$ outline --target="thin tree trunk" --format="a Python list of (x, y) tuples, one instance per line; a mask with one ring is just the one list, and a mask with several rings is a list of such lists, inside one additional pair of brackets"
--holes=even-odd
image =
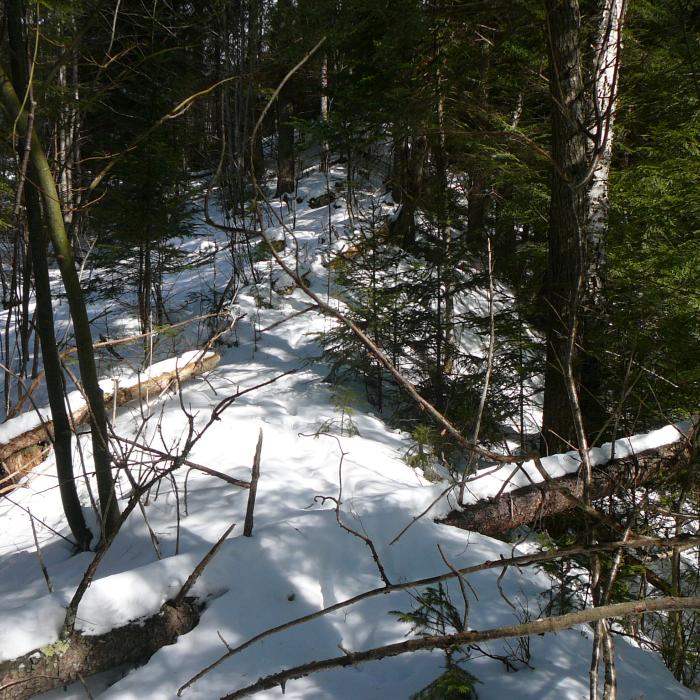
[[(621, 33), (627, 0), (602, 0), (594, 45), (594, 60), (591, 78), (591, 108), (593, 119), (592, 133), (594, 137), (589, 156), (590, 181), (585, 192), (586, 198), (584, 284), (582, 303), (582, 335), (587, 347), (595, 347), (597, 338), (603, 334), (606, 326), (605, 290), (606, 282), (606, 240), (608, 228), (608, 193), (613, 144), (613, 132), (619, 76)], [(599, 402), (603, 385), (602, 366), (596, 354), (586, 351), (581, 358), (581, 404), (588, 432), (598, 430), (604, 424), (606, 412)]]
[(93, 536), (86, 524), (77, 492), (72, 461), (72, 433), (64, 398), (64, 379), (55, 337), (49, 274), (46, 256), (46, 244), (41, 220), (39, 195), (32, 183), (26, 183), (25, 196), (29, 233), (31, 237), (30, 248), (34, 270), (37, 311), (36, 324), (40, 341), (54, 436), (53, 443), (62, 506), (69, 526), (80, 550), (87, 550)]
[[(119, 517), (119, 513), (111, 470), (107, 433), (107, 420), (96, 370), (90, 326), (79, 278), (75, 267), (72, 250), (65, 228), (55, 181), (38, 136), (34, 130), (31, 134), (31, 149), (29, 161), (30, 176), (41, 194), (45, 222), (50, 235), (67, 295), (76, 341), (81, 378), (87, 401), (90, 407), (93, 456), (100, 500), (103, 533), (104, 537), (116, 527)], [(16, 92), (4, 71), (0, 66), (0, 97), (11, 121), (16, 122), (19, 134), (28, 134), (28, 121), (26, 111), (22, 110)]]
[[(320, 86), (321, 90), (320, 113), (322, 125), (326, 127), (329, 120), (329, 107), (330, 105), (328, 93), (328, 55), (324, 54), (321, 66)], [(329, 168), (330, 150), (329, 144), (327, 139), (324, 134), (321, 145), (320, 164), (320, 171), (327, 174)]]
[[(79, 549), (83, 550), (89, 547), (92, 535), (85, 522), (75, 483), (73, 471), (70, 422), (64, 400), (64, 381), (56, 342), (44, 228), (42, 224), (40, 197), (34, 182), (30, 180), (25, 183), (24, 191), (29, 239), (29, 248), (35, 280), (36, 304), (36, 324), (42, 351), (48, 396), (54, 427), (54, 447), (59, 487), (63, 509), (69, 526)], [(13, 69), (18, 90), (23, 92), (29, 89), (27, 74), (22, 60), (25, 53), (21, 22), (22, 9), (20, 0), (11, 0), (8, 6), (8, 33), (13, 56)], [(30, 165), (36, 144), (31, 140)], [(11, 88), (5, 76), (0, 73), (0, 78)], [(25, 129), (25, 139), (31, 139)]]
[[(423, 181), (425, 163), (428, 151), (428, 141), (426, 135), (422, 135), (403, 142), (403, 151), (395, 161), (395, 165), (399, 165), (400, 172), (392, 175), (392, 192), (398, 188), (401, 206), (397, 217), (391, 225), (391, 232), (398, 245), (410, 250), (415, 245), (415, 214), (420, 196), (423, 190)], [(396, 187), (394, 183), (400, 179), (400, 186)]]
[(291, 121), (294, 115), (294, 108), (289, 86), (285, 86), (280, 92), (278, 102), (278, 129), (277, 160), (278, 170), (275, 196), (280, 197), (286, 194), (292, 194), (295, 189), (295, 159), (294, 136), (294, 127)]

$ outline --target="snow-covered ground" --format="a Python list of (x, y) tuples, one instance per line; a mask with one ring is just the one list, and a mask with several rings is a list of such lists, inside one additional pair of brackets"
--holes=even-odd
[[(334, 499), (340, 497), (340, 520), (372, 540), (390, 582), (401, 582), (446, 571), (439, 547), (452, 565), (462, 567), (532, 550), (434, 523), (430, 516), (417, 520), (393, 545), (389, 542), (444, 490), (444, 484), (429, 483), (403, 459), (411, 444), (409, 436), (386, 426), (362, 400), (323, 382), (329, 369), (322, 361), (319, 340), (332, 322), (314, 312), (293, 316), (309, 304), (300, 289), (282, 296), (263, 283), (242, 289), (230, 313), (239, 320), (216, 349), (223, 356), (217, 368), (183, 386), (181, 396), (171, 394), (117, 410), (115, 434), (175, 455), (185, 439), (189, 413), (201, 435), (187, 459), (240, 479), (248, 479), (260, 429), (264, 433), (253, 537), (242, 537), (248, 493), (210, 475), (184, 467), (175, 474), (175, 486), (167, 479), (144, 500), (146, 517), (136, 508), (101, 565), (78, 611), (78, 628), (93, 635), (152, 613), (177, 592), (195, 566), (231, 523), (237, 525), (193, 590), (206, 605), (199, 625), (135, 670), (121, 669), (92, 681), (94, 698), (172, 700), (181, 685), (232, 647), (267, 629), (383, 584), (367, 544), (337, 525)], [(51, 457), (0, 503), (0, 661), (56, 641), (64, 609), (93, 554), (73, 555), (59, 501), (53, 461)], [(389, 612), (413, 610), (416, 591), (378, 596), (269, 637), (223, 663), (183, 692), (185, 698), (215, 699), (285, 667), (403, 640), (411, 629)], [(592, 631), (585, 625), (572, 630), (531, 639), (529, 666), (516, 663), (517, 673), (489, 655), (510, 655), (518, 641), (482, 644), (482, 651), (472, 650), (464, 667), (482, 682), (476, 687), (481, 700), (524, 698), (577, 700), (587, 697)], [(436, 678), (445, 664), (443, 651), (412, 654), (314, 675), (287, 683), (287, 698), (355, 700), (407, 698)], [(509, 569), (498, 586), (499, 569), (470, 576), (468, 627), (480, 630), (537, 618), (547, 603), (551, 580), (537, 568)], [(342, 198), (337, 208), (308, 209), (306, 200), (326, 189), (325, 179), (316, 173), (302, 181), (293, 242), (287, 239), (287, 251), (299, 250), (306, 278), (318, 292), (330, 289), (323, 260), (330, 244), (329, 223), (341, 232), (348, 216)], [(167, 278), (169, 303), (191, 316), (200, 310), (197, 300), (215, 285), (220, 293), (229, 279), (223, 236), (198, 223), (196, 237), (180, 242), (193, 256), (217, 250), (218, 267), (199, 267)], [(656, 655), (617, 638), (619, 699), (694, 698), (696, 694), (678, 684)], [(128, 457), (134, 478), (147, 478), (154, 454), (135, 448)], [(493, 495), (502, 486), (503, 470), (475, 481), (472, 498)], [(28, 512), (35, 520), (39, 544), (54, 590), (48, 594), (33, 541)], [(277, 381), (240, 396), (211, 424), (211, 412), (223, 399), (278, 377)], [(193, 347), (195, 331), (191, 327), (170, 343), (173, 356)], [(111, 331), (135, 332), (134, 316), (109, 317)], [(552, 475), (578, 468), (574, 458), (560, 458), (550, 465)], [(78, 685), (43, 697), (82, 699), (86, 691)], [(639, 439), (646, 447), (676, 440), (679, 431)], [(89, 523), (95, 524), (85, 481), (78, 481)], [(122, 474), (119, 490), (122, 508), (130, 496), (129, 481)], [(458, 585), (448, 585), (453, 604), (463, 607)], [(266, 261), (257, 264), (264, 281), (274, 268)], [(281, 698), (280, 688), (256, 694), (260, 698)], [(82, 449), (89, 462), (90, 442), (82, 438)], [(430, 515), (450, 507), (443, 500)], [(286, 205), (278, 212), (291, 222)], [(351, 402), (352, 414), (342, 411)]]

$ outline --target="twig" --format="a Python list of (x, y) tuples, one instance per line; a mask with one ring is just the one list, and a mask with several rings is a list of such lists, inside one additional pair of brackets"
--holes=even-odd
[[(171, 457), (173, 463), (170, 467), (139, 486), (122, 512), (114, 529), (103, 542), (88, 566), (66, 610), (66, 614), (60, 635), (60, 639), (67, 639), (72, 633), (75, 626), (77, 611), (79, 604), (92, 581), (99, 565), (114, 541), (124, 523), (139, 502), (140, 496), (161, 480), (165, 476), (179, 469), (183, 465), (184, 456), (178, 455)], [(196, 441), (192, 434), (192, 429), (190, 428), (183, 455), (189, 451)]]
[[(374, 544), (370, 537), (361, 533), (345, 524), (342, 520), (340, 514), (340, 509), (342, 502), (342, 493), (343, 487), (342, 474), (342, 470), (344, 458), (347, 454), (342, 448), (339, 437), (328, 433), (318, 433), (313, 436), (323, 435), (335, 439), (338, 445), (341, 454), (338, 467), (338, 497), (320, 496), (316, 496), (314, 500), (332, 500), (335, 504), (336, 523), (345, 531), (363, 541), (369, 548), (381, 579), (387, 587), (391, 587), (391, 583), (387, 575), (378, 553)], [(308, 434), (300, 433), (303, 436), (311, 436)]]
[[(235, 478), (226, 474), (203, 465), (199, 464), (188, 459), (182, 459), (181, 464), (190, 468), (190, 470), (197, 470), (225, 481), (229, 484), (243, 488), (250, 488), (250, 482)], [(122, 436), (118, 436), (117, 441), (124, 442), (145, 452), (148, 452), (164, 459), (171, 459), (172, 455), (151, 446), (128, 439)]]
[(458, 485), (456, 484), (450, 484), (448, 487), (444, 488), (442, 492), (436, 497), (431, 502), (422, 512), (412, 518), (410, 522), (402, 528), (402, 529), (389, 543), (390, 546), (396, 543), (410, 527), (423, 517), (439, 502), (451, 491)]
[[(496, 334), (494, 300), (495, 296), (494, 283), (494, 264), (492, 238), (488, 235), (487, 242), (487, 258), (489, 281), (488, 301), (489, 307), (489, 340), (486, 371), (472, 437), (472, 443), (477, 445), (485, 407), (491, 380), (494, 362)], [(458, 501), (460, 505), (463, 503), (466, 478), (473, 470), (476, 454), (472, 452), (465, 466), (459, 492)]]
[(173, 605), (178, 608), (184, 601), (189, 592), (203, 572), (206, 567), (219, 550), (228, 536), (234, 528), (237, 523), (232, 523), (215, 544), (211, 548), (195, 568), (183, 585), (179, 592), (173, 600)]
[(449, 561), (444, 553), (440, 544), (438, 544), (437, 547), (441, 557), (446, 566), (452, 571), (458, 580), (464, 605), (464, 612), (462, 622), (462, 626), (463, 630), (466, 630), (468, 626), (468, 619), (470, 606), (466, 590), (467, 585), (478, 602), (478, 596), (476, 592), (463, 574)]
[(38, 540), (33, 516), (30, 511), (29, 516), (32, 533), (38, 559), (49, 593), (53, 593), (53, 586), (46, 567)]
[[(159, 541), (149, 522), (145, 508), (139, 495), (138, 500), (139, 508), (144, 520), (152, 544), (157, 558), (160, 562), (162, 558)], [(133, 489), (136, 491), (138, 490), (138, 485), (132, 474), (130, 469), (124, 463), (122, 466)]]
[(253, 529), (254, 511), (258, 480), (260, 475), (260, 467), (261, 453), (263, 441), (263, 430), (260, 429), (256, 448), (253, 463), (249, 493), (243, 533), (244, 537), (251, 537)]
[(259, 333), (267, 332), (285, 323), (290, 320), (308, 312), (314, 310), (318, 310), (318, 306), (314, 304), (308, 306), (301, 310), (297, 311), (274, 323), (264, 328), (258, 330)]
[(73, 547), (77, 547), (77, 544), (70, 538), (62, 534), (57, 530), (53, 528), (44, 521), (32, 515), (29, 509), (17, 502), (13, 500), (6, 493), (3, 498), (15, 507), (19, 508), (37, 520), (42, 526), (68, 543)]

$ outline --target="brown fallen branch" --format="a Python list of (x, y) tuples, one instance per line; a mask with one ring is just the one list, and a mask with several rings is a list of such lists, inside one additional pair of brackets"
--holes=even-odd
[[(0, 443), (0, 464), (7, 473), (2, 481), (14, 481), (39, 463), (53, 433), (53, 425), (51, 421), (46, 421), (36, 427), (17, 436), (5, 443)], [(166, 390), (172, 385), (184, 382), (215, 367), (221, 358), (217, 353), (210, 353), (202, 358), (189, 363), (182, 367), (159, 375), (132, 385), (121, 387), (117, 385), (116, 392), (104, 392), (104, 403), (109, 406), (113, 405), (122, 406), (140, 397)], [(78, 426), (87, 423), (89, 419), (88, 406), (82, 406), (72, 412), (72, 424)]]
[(623, 617), (651, 612), (693, 609), (700, 608), (700, 597), (664, 597), (602, 606), (510, 626), (444, 635), (416, 637), (405, 641), (359, 652), (345, 651), (344, 655), (307, 663), (261, 678), (254, 683), (222, 697), (221, 700), (234, 700), (251, 695), (259, 691), (281, 686), (283, 692), (288, 681), (329, 669), (352, 666), (365, 662), (422, 650), (447, 649), (492, 640), (513, 638), (561, 631), (576, 625), (617, 617)]
[[(447, 417), (420, 394), (413, 383), (397, 368), (387, 354), (356, 324), (338, 309), (323, 301), (321, 297), (310, 289), (308, 282), (300, 275), (297, 269), (286, 262), (267, 234), (262, 215), (258, 209), (260, 230), (255, 234), (260, 236), (279, 267), (292, 279), (296, 286), (313, 302), (312, 306), (345, 325), (362, 344), (369, 356), (378, 362), (393, 378), (401, 389), (415, 402), (419, 409), (427, 414), (466, 451), (498, 463), (511, 463), (513, 459), (487, 449), (466, 439), (457, 427), (450, 422)], [(251, 136), (251, 143), (253, 143), (267, 113), (269, 111), (284, 85), (291, 77), (318, 49), (326, 39), (325, 35), (304, 58), (287, 73), (267, 102), (256, 123)], [(272, 206), (265, 192), (258, 182), (253, 168), (251, 174), (254, 189), (257, 195), (267, 206), (270, 213), (274, 216), (284, 232), (294, 238), (294, 234)]]
[(179, 636), (192, 630), (199, 622), (200, 606), (186, 599), (178, 606), (166, 602), (154, 616), (133, 622), (100, 635), (83, 635), (75, 632), (65, 639), (26, 654), (21, 657), (0, 663), (0, 700), (22, 700), (123, 664), (142, 663), (160, 648), (174, 643)]
[[(478, 502), (459, 511), (455, 510), (448, 514), (441, 522), (467, 530), (475, 531), (490, 536), (497, 536), (520, 525), (532, 523), (540, 518), (563, 512), (575, 506), (575, 499), (582, 499), (584, 484), (578, 474), (574, 473), (561, 477), (553, 478), (546, 483), (532, 484), (501, 495), (492, 500)], [(645, 451), (632, 456), (614, 460), (593, 470), (590, 487), (592, 501), (611, 495), (623, 488), (641, 485), (652, 481), (668, 470), (673, 469), (687, 454), (693, 439), (689, 438), (672, 444)]]

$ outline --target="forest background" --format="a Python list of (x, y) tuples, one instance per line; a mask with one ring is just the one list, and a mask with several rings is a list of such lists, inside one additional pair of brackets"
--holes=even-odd
[[(253, 261), (262, 254), (258, 215), (262, 184), (291, 211), (300, 179), (309, 168), (343, 163), (347, 176), (343, 191), (354, 225), (352, 246), (333, 267), (349, 291), (348, 316), (443, 418), (431, 423), (400, 393), (384, 361), (344, 326), (325, 340), (334, 382), (360, 381), (369, 403), (412, 431), (420, 454), (433, 453), (457, 479), (480, 466), (480, 456), (465, 455), (465, 444), (481, 443), (521, 455), (578, 449), (697, 415), (700, 390), (700, 189), (697, 160), (700, 149), (700, 6), (690, 0), (578, 2), (574, 0), (499, 2), (321, 2), (314, 0), (266, 2), (40, 2), (4, 1), (0, 57), (3, 106), (0, 278), (5, 316), (1, 351), (4, 417), (28, 408), (31, 384), (44, 368), (56, 432), (57, 466), (64, 469), (62, 497), (77, 545), (88, 548), (91, 538), (70, 490), (70, 425), (61, 415), (63, 372), (50, 316), (49, 267), (58, 264), (71, 308), (82, 381), (90, 408), (104, 540), (117, 531), (119, 518), (107, 451), (107, 421), (99, 394), (83, 295), (115, 300), (134, 290), (141, 333), (148, 334), (174, 320), (163, 293), (163, 277), (185, 263), (172, 238), (186, 231), (193, 201), (203, 198), (222, 208), (233, 257)], [(692, 468), (658, 487), (676, 512), (698, 502)], [(241, 263), (207, 310), (221, 312), (255, 268)], [(696, 682), (684, 660), (692, 634), (686, 630), (671, 655), (677, 677)], [(492, 289), (486, 316), (460, 303), (470, 289)], [(490, 338), (486, 355), (469, 353), (461, 339), (468, 333)], [(81, 285), (75, 271), (84, 260), (103, 271)], [(370, 184), (381, 188), (385, 199), (369, 207), (361, 195)], [(571, 521), (551, 527), (554, 536), (571, 536)], [(321, 204), (330, 205), (339, 193), (329, 190)], [(30, 312), (33, 286), (39, 305)]]

